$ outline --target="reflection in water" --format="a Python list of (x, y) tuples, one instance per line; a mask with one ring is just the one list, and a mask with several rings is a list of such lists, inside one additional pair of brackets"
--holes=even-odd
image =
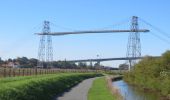
[(134, 87), (129, 85), (125, 82), (122, 80), (118, 81), (113, 82), (113, 85), (117, 87), (119, 90), (121, 94), (124, 98), (124, 100), (160, 100), (159, 95), (157, 95), (153, 93), (147, 92), (147, 93), (143, 91), (141, 91), (138, 89)]

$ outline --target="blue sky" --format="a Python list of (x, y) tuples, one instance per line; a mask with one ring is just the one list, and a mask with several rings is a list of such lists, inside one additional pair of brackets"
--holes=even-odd
[[(115, 26), (115, 24), (131, 18), (131, 16), (138, 16), (141, 18), (165, 31), (165, 32), (170, 34), (169, 28), (170, 24), (170, 5), (169, 7), (170, 1), (168, 0), (0, 0), (0, 20), (1, 24), (0, 31), (0, 55), (3, 59), (20, 57), (25, 56), (31, 58), (37, 58), (39, 39), (39, 37), (33, 34), (41, 31), (42, 25), (44, 20), (49, 20), (54, 25), (51, 25), (51, 31), (68, 31), (77, 30), (96, 29), (100, 28), (104, 29), (115, 28), (121, 29), (128, 28), (130, 23), (125, 23), (125, 25), (119, 26)], [(124, 57), (126, 54), (126, 50), (128, 35), (128, 33), (122, 34), (118, 33), (116, 34), (96, 34), (74, 35), (63, 36), (57, 37), (53, 37), (54, 58), (55, 60), (72, 59), (76, 59), (97, 58), (96, 55), (100, 55), (99, 58), (116, 57)], [(142, 55), (160, 55), (164, 52), (170, 48), (169, 44), (161, 40), (154, 36), (150, 33), (145, 34), (141, 34)], [(115, 61), (111, 62), (105, 62), (101, 64), (111, 66), (116, 66), (120, 63), (123, 63), (124, 61)], [(150, 27), (139, 23), (141, 28), (148, 28), (155, 34), (162, 36), (161, 33), (155, 31)], [(168, 40), (170, 38), (162, 37)]]

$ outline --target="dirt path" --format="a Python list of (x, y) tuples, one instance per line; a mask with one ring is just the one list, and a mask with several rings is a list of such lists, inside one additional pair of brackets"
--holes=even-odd
[(89, 78), (91, 79), (87, 79), (80, 83), (76, 86), (71, 89), (70, 91), (66, 92), (61, 96), (55, 99), (56, 100), (87, 100), (88, 92), (90, 88), (91, 87), (93, 82), (95, 78)]

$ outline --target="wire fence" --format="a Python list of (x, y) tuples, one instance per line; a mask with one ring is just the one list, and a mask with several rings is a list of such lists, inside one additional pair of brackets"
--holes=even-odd
[(82, 69), (46, 69), (36, 68), (38, 69), (32, 68), (0, 68), (0, 77), (10, 77), (25, 76), (39, 75), (48, 74), (52, 74), (63, 73), (70, 72), (75, 73), (82, 72), (80, 73), (95, 72), (103, 72), (103, 70), (98, 70)]

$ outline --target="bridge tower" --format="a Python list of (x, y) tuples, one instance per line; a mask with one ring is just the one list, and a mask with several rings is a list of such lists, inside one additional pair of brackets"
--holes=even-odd
[[(137, 16), (133, 16), (132, 19), (131, 31), (133, 31), (135, 32), (131, 32), (129, 35), (128, 39), (127, 52), (126, 56), (129, 58), (132, 57), (141, 57), (141, 47), (140, 38), (140, 34), (137, 30), (139, 29), (138, 22), (138, 17)], [(130, 70), (135, 63), (136, 65), (137, 60), (129, 60), (129, 68)]]
[[(41, 35), (40, 37), (40, 41), (38, 55), (38, 62), (37, 67), (42, 68), (44, 68), (45, 63), (47, 67), (47, 68), (51, 68), (52, 66), (51, 62), (53, 61), (53, 52), (52, 43), (52, 39), (51, 35)], [(42, 30), (43, 34), (50, 34), (50, 22), (48, 21), (44, 21), (43, 29)]]

